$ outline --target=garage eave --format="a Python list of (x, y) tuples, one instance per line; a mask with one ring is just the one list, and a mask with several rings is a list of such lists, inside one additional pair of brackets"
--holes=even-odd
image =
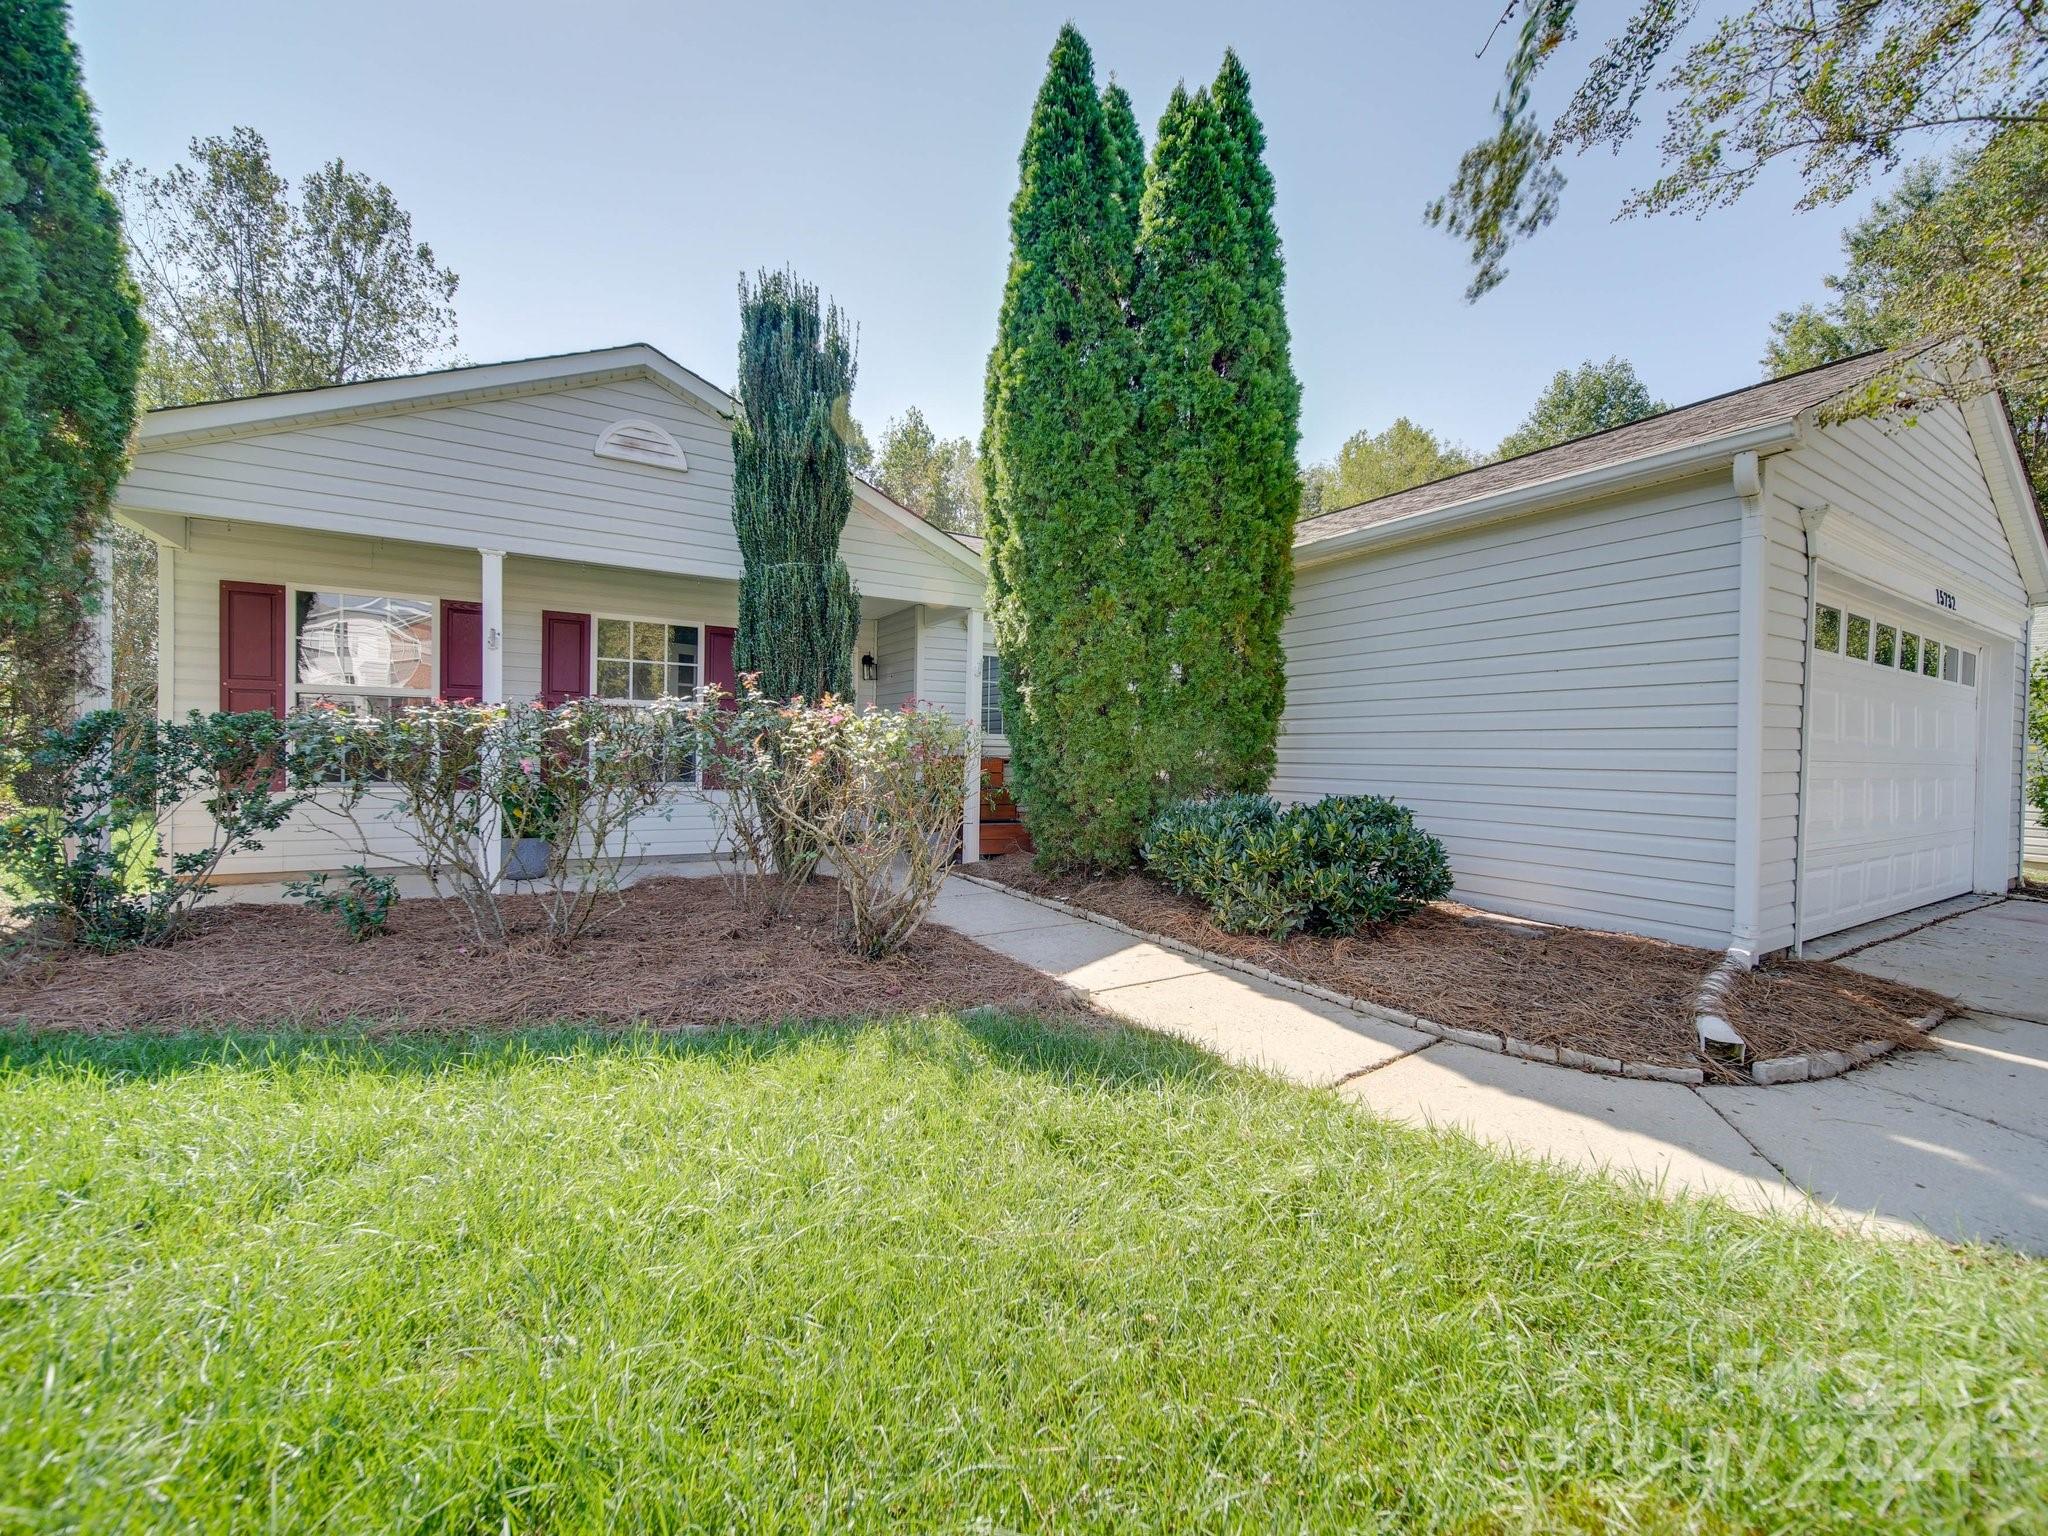
[(1296, 549), (1296, 568), (1305, 568), (1370, 550), (1421, 540), (1693, 476), (1731, 465), (1738, 454), (1776, 452), (1795, 446), (1799, 439), (1799, 423), (1785, 419), (1619, 463), (1607, 465), (1372, 524)]

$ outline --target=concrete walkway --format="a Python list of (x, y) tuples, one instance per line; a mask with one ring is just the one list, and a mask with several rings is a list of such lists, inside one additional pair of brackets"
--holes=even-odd
[(1586, 1073), (1484, 1051), (1401, 1028), (1007, 894), (951, 880), (933, 919), (1070, 984), (1106, 1011), (1204, 1046), (1231, 1061), (1336, 1092), (1376, 1112), (1416, 1124), (1451, 1126), (1518, 1153), (1721, 1196), (1753, 1209), (1819, 1209), (1885, 1230), (1993, 1242), (2048, 1256), (2048, 902), (2012, 901), (1963, 911), (1934, 925), (1854, 951), (1843, 963), (1954, 995), (1971, 1011), (1938, 1030), (1929, 1051), (1901, 1051), (1842, 1077), (1797, 1086), (1693, 1088)]

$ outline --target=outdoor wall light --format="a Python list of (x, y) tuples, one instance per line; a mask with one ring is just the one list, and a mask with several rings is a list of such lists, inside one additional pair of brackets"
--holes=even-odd
[(872, 655), (863, 655), (860, 660), (860, 673), (862, 680), (872, 682), (877, 679), (878, 671), (876, 660)]

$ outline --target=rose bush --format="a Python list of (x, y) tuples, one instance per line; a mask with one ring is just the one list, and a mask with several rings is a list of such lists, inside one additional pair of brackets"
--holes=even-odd
[(777, 912), (821, 864), (831, 870), (845, 903), (844, 939), (852, 951), (872, 959), (895, 951), (913, 935), (933, 907), (960, 840), (966, 800), (965, 763), (975, 745), (971, 733), (943, 711), (910, 707), (894, 712), (865, 711), (828, 695), (816, 703), (768, 701), (747, 677), (736, 700), (710, 690), (699, 709), (707, 752), (706, 794), (713, 798), (732, 879), (757, 882), (755, 903)]

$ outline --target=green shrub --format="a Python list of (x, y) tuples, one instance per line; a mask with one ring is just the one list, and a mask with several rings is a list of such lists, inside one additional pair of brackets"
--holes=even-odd
[(526, 885), (525, 895), (540, 910), (550, 948), (567, 948), (617, 898), (625, 862), (639, 847), (631, 832), (635, 817), (672, 811), (681, 781), (694, 775), (695, 730), (687, 705), (670, 699), (626, 711), (587, 697), (550, 706), (424, 702), (386, 719), (323, 706), (301, 711), (288, 720), (292, 780), (312, 798), (312, 807), (367, 859), (371, 848), (424, 878), (436, 896), (451, 895), (464, 905), (477, 944), (502, 949), (514, 936), (503, 898), (510, 893), (501, 846), (503, 836), (540, 837), (551, 843), (546, 873)]
[(375, 872), (360, 864), (344, 867), (345, 884), (330, 888), (328, 874), (322, 873), (285, 885), (286, 894), (301, 898), (310, 910), (337, 915), (351, 938), (359, 942), (379, 936), (387, 930), (389, 912), (397, 897), (396, 882), (389, 876)]
[[(281, 792), (275, 769), (285, 754), (285, 724), (267, 713), (192, 713), (178, 722), (139, 712), (100, 709), (44, 734), (25, 764), (51, 796), (52, 805), (22, 811), (0, 823), (0, 874), (21, 894), (26, 915), (53, 920), (70, 941), (102, 950), (161, 944), (174, 937), (192, 907), (209, 894), (218, 864), (232, 853), (261, 850), (263, 836), (278, 829), (306, 797)], [(162, 856), (154, 833), (188, 803), (206, 810), (211, 829), (207, 843)]]
[(1408, 917), (1426, 903), (1448, 896), (1453, 881), (1442, 842), (1417, 827), (1410, 810), (1380, 796), (1337, 796), (1284, 809), (1266, 796), (1241, 794), (1172, 803), (1151, 822), (1142, 850), (1147, 870), (1174, 890), (1201, 900), (1224, 930), (1281, 939), (1297, 931), (1347, 933)]
[(709, 687), (695, 711), (709, 771), (704, 789), (720, 834), (720, 868), (741, 903), (779, 914), (820, 863), (828, 865), (840, 889), (843, 940), (854, 953), (872, 960), (895, 952), (915, 934), (939, 896), (959, 844), (964, 820), (967, 763), (978, 748), (969, 731), (940, 709), (861, 711), (828, 695), (816, 704), (776, 702), (760, 693), (752, 674), (743, 674), (737, 700)]

